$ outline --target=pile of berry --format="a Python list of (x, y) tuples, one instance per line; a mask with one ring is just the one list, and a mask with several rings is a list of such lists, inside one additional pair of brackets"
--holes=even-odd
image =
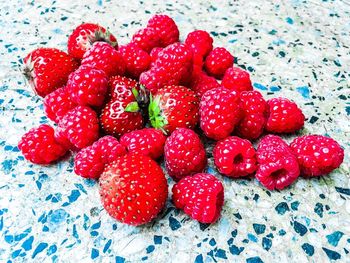
[(206, 31), (196, 30), (188, 34), (184, 42), (179, 42), (179, 30), (174, 21), (166, 15), (154, 15), (148, 22), (147, 27), (137, 31), (128, 45), (118, 46), (116, 38), (107, 30), (99, 25), (88, 23), (78, 26), (68, 38), (68, 54), (55, 48), (39, 48), (26, 55), (24, 72), (35, 92), (44, 98), (44, 107), (47, 117), (55, 123), (55, 127), (45, 124), (27, 131), (19, 143), (19, 148), (27, 160), (37, 164), (47, 164), (57, 161), (69, 151), (76, 152), (74, 164), (75, 173), (83, 177), (99, 180), (101, 200), (108, 213), (120, 222), (133, 225), (145, 224), (155, 218), (164, 207), (168, 196), (168, 188), (166, 176), (157, 162), (164, 155), (167, 174), (176, 182), (172, 189), (172, 200), (175, 206), (200, 222), (213, 223), (219, 218), (224, 201), (224, 188), (219, 179), (209, 173), (203, 173), (207, 164), (207, 154), (198, 133), (217, 142), (212, 153), (216, 167), (220, 173), (231, 178), (255, 176), (260, 183), (269, 190), (282, 189), (293, 183), (300, 176), (313, 177), (327, 174), (340, 166), (344, 157), (344, 152), (340, 145), (331, 138), (320, 135), (309, 135), (298, 137), (289, 145), (277, 135), (266, 135), (259, 141), (256, 151), (251, 142), (268, 133), (280, 134), (293, 133), (303, 127), (305, 118), (301, 110), (294, 102), (284, 98), (275, 98), (265, 101), (262, 95), (252, 87), (249, 73), (238, 67), (233, 66), (234, 58), (224, 47), (213, 48), (213, 39)]

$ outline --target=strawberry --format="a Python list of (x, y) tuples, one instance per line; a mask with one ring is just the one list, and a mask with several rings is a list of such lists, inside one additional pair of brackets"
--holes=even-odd
[(159, 39), (161, 47), (165, 47), (169, 45), (179, 41), (179, 31), (177, 26), (173, 19), (166, 15), (158, 14), (152, 17), (148, 22), (147, 27), (153, 29), (159, 37)]
[(25, 57), (24, 62), (24, 74), (36, 94), (42, 97), (44, 97), (53, 91), (65, 85), (67, 81), (69, 74), (78, 68), (78, 64), (76, 60), (63, 51), (53, 48), (38, 48), (31, 52)]
[(159, 46), (160, 45), (160, 41), (159, 37), (157, 33), (154, 29), (153, 29), (149, 27), (138, 30), (132, 37), (132, 39), (131, 43), (135, 44), (140, 48), (145, 51), (145, 52), (150, 53), (152, 49)]
[(107, 165), (99, 180), (101, 201), (104, 207), (110, 216), (123, 223), (135, 226), (148, 223), (155, 218), (164, 207), (166, 203), (168, 192), (167, 180), (161, 168), (157, 163), (147, 156), (136, 154), (129, 154), (118, 158), (112, 163)]
[(125, 87), (128, 89), (136, 88), (137, 90), (139, 89), (139, 85), (137, 81), (126, 77), (117, 75), (117, 76), (110, 77), (108, 86), (109, 88), (108, 92), (110, 98), (114, 98), (118, 96), (118, 89), (121, 87)]

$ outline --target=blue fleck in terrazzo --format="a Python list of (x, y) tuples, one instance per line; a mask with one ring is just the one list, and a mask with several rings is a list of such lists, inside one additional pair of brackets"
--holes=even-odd
[[(0, 2), (0, 80), (0, 262), (166, 262), (245, 262), (249, 263), (272, 262), (350, 262), (350, 182), (349, 178), (350, 98), (349, 87), (350, 41), (350, 4), (344, 0), (302, 1), (296, 0), (274, 1), (222, 1), (216, 3), (209, 1), (125, 1), (97, 0), (75, 1), (71, 5), (66, 1), (15, 1)], [(169, 201), (163, 213), (151, 224), (136, 228), (121, 224), (109, 217), (101, 206), (96, 182), (82, 179), (74, 174), (72, 156), (57, 164), (45, 167), (29, 164), (21, 155), (17, 147), (20, 136), (32, 127), (48, 121), (43, 112), (42, 100), (33, 94), (21, 73), (21, 58), (38, 46), (55, 47), (66, 50), (67, 35), (82, 21), (99, 23), (108, 27), (118, 38), (120, 44), (126, 43), (137, 29), (146, 24), (149, 17), (156, 12), (165, 12), (174, 18), (180, 29), (182, 38), (193, 29), (205, 29), (213, 35), (216, 46), (225, 46), (235, 55), (237, 64), (250, 72), (256, 88), (268, 98), (282, 96), (295, 100), (302, 108), (308, 118), (305, 127), (299, 134), (317, 133), (332, 136), (345, 148), (345, 159), (343, 165), (327, 177), (308, 180), (301, 179), (285, 190), (270, 192), (261, 187), (256, 180), (232, 180), (218, 175), (211, 158), (209, 172), (217, 175), (224, 183), (226, 199), (221, 219), (214, 225), (199, 224), (174, 207)], [(285, 137), (289, 142), (293, 137)]]

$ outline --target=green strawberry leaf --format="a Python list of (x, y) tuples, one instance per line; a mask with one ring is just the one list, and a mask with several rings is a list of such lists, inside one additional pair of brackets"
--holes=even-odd
[(135, 87), (133, 89), (132, 87), (132, 92), (135, 98), (137, 98), (139, 94), (139, 93)]
[(130, 103), (125, 107), (125, 111), (128, 112), (137, 112), (139, 111), (139, 107), (137, 102), (132, 102)]

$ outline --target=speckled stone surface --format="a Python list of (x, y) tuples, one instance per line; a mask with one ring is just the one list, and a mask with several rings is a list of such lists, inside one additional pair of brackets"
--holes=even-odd
[[(0, 1), (0, 111), (0, 262), (197, 262), (327, 262), (333, 260), (350, 263), (350, 183), (349, 179), (350, 99), (349, 91), (350, 39), (350, 6), (348, 1), (298, 1), (221, 1), (217, 4), (206, 1), (105, 1), (50, 1)], [(192, 29), (205, 29), (212, 33), (216, 46), (225, 46), (235, 55), (238, 64), (251, 72), (255, 87), (267, 97), (285, 96), (296, 101), (303, 109), (308, 118), (305, 127), (299, 134), (327, 134), (338, 140), (345, 149), (345, 160), (342, 166), (328, 177), (309, 180), (301, 179), (286, 190), (271, 192), (262, 188), (256, 180), (232, 180), (218, 176), (224, 183), (226, 199), (221, 219), (214, 225), (201, 225), (173, 207), (170, 202), (161, 216), (150, 224), (137, 228), (119, 224), (107, 215), (100, 204), (97, 184), (74, 175), (71, 156), (56, 165), (44, 167), (33, 165), (24, 160), (16, 146), (21, 135), (32, 127), (48, 121), (43, 112), (42, 100), (33, 94), (20, 72), (21, 60), (28, 52), (39, 46), (56, 47), (66, 50), (67, 36), (75, 26), (84, 21), (97, 22), (108, 27), (117, 36), (120, 43), (127, 43), (133, 33), (155, 12), (164, 12), (172, 16), (179, 25), (182, 39)], [(208, 171), (217, 174), (213, 167)]]

